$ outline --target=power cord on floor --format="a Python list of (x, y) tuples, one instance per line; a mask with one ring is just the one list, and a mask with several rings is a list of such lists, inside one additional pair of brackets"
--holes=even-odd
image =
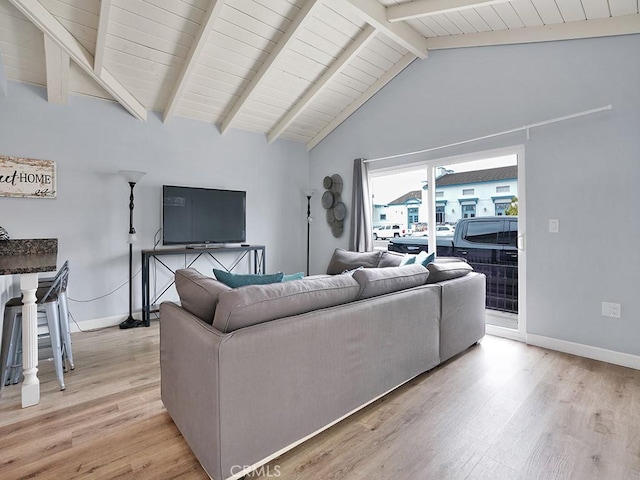
[[(129, 279), (123, 283), (110, 292), (100, 296), (91, 299), (85, 300), (74, 299), (68, 296), (68, 300), (78, 303), (89, 303), (106, 297), (111, 295), (129, 283)], [(142, 269), (139, 269), (132, 277), (132, 279), (136, 277), (141, 273)]]

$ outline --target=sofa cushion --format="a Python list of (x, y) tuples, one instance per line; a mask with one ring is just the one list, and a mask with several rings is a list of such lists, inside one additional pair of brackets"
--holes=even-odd
[(380, 257), (379, 262), (377, 266), (380, 268), (389, 267), (396, 267), (401, 265), (401, 263), (405, 256), (405, 254), (395, 252), (383, 251)]
[(279, 272), (272, 274), (235, 274), (214, 268), (213, 271), (216, 279), (232, 288), (236, 288), (251, 285), (260, 285), (274, 283), (278, 283), (282, 281), (284, 276), (283, 272)]
[(365, 269), (358, 270), (353, 274), (353, 278), (359, 283), (360, 287), (358, 298), (361, 299), (368, 298), (406, 289), (425, 284), (429, 275), (429, 271), (423, 265), (415, 264), (396, 267)]
[(224, 333), (229, 332), (252, 325), (346, 303), (355, 300), (360, 288), (358, 282), (348, 275), (339, 275), (324, 278), (312, 279), (305, 279), (300, 281), (249, 286), (224, 292), (220, 295), (213, 322), (214, 327)]
[(468, 263), (459, 261), (455, 261), (451, 262), (441, 262), (431, 263), (426, 266), (429, 271), (429, 276), (426, 283), (434, 283), (442, 281), (449, 280), (467, 275), (470, 272), (474, 270)]
[(186, 269), (178, 269), (175, 273), (175, 279), (176, 289), (182, 305), (184, 309), (203, 320), (211, 324), (213, 320), (214, 314), (220, 293), (231, 290), (231, 288), (215, 279), (204, 275), (192, 268)]
[(347, 270), (352, 270), (359, 267), (372, 268), (378, 267), (378, 266), (382, 251), (360, 252), (354, 252), (345, 250), (340, 248), (336, 248), (331, 259), (327, 269), (327, 274), (334, 275), (339, 274)]

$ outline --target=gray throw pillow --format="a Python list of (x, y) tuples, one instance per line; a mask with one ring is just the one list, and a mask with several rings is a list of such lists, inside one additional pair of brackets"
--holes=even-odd
[(334, 252), (327, 269), (327, 274), (332, 275), (340, 274), (348, 270), (353, 270), (359, 267), (369, 268), (373, 268), (377, 267), (382, 253), (382, 251), (361, 252), (356, 252), (348, 251), (337, 247)]
[(378, 265), (379, 268), (392, 267), (396, 267), (401, 265), (401, 263), (405, 256), (405, 254), (395, 252), (383, 251), (380, 257)]

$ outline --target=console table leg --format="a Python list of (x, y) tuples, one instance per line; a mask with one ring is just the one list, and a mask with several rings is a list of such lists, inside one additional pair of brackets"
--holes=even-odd
[(24, 379), (21, 392), (23, 408), (38, 404), (40, 400), (40, 387), (39, 380), (37, 376), (38, 369), (37, 318), (36, 291), (38, 284), (38, 276), (36, 272), (33, 274), (22, 274), (20, 278), (20, 287), (23, 295), (22, 318), (22, 358)]

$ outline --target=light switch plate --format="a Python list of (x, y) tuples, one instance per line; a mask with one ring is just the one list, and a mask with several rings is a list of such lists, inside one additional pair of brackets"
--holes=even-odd
[(559, 231), (559, 220), (557, 219), (549, 219), (549, 232), (552, 233), (558, 233)]

